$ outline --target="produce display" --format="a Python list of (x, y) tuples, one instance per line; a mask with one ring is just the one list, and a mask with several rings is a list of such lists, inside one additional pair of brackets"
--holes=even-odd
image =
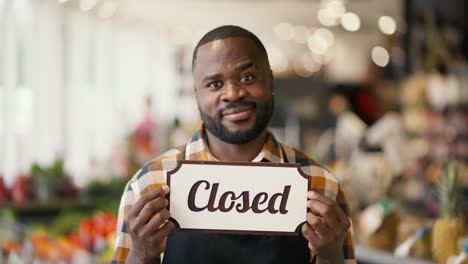
[[(17, 175), (11, 188), (6, 188), (0, 175), (0, 241), (0, 263), (32, 263), (37, 260), (41, 263), (108, 263), (112, 256), (117, 220), (118, 198), (125, 185), (125, 178), (117, 177), (105, 182), (96, 180), (91, 182), (79, 191), (64, 171), (62, 160), (57, 160), (52, 166), (48, 167), (32, 164), (29, 174)], [(30, 217), (34, 219), (25, 224)]]
[[(29, 263), (34, 260), (39, 260), (43, 263), (83, 263), (79, 261), (85, 259), (98, 263), (106, 263), (110, 261), (114, 243), (117, 218), (114, 213), (100, 211), (89, 217), (83, 217), (79, 214), (75, 213), (67, 213), (62, 215), (57, 218), (51, 228), (47, 228), (43, 226), (31, 226), (25, 232), (24, 238), (20, 238), (18, 234), (11, 234), (8, 236), (0, 236), (0, 263), (7, 263), (8, 259), (13, 257), (18, 258), (24, 263)], [(5, 229), (11, 229), (16, 223), (9, 221), (0, 221), (0, 234), (5, 233)], [(66, 222), (68, 226), (64, 228)]]
[(449, 163), (445, 169), (443, 174), (438, 183), (438, 192), (440, 201), (439, 205), (440, 216), (436, 221), (433, 227), (432, 236), (432, 249), (434, 258), (440, 263), (446, 263), (448, 258), (459, 253), (458, 244), (459, 239), (465, 234), (465, 220), (461, 215), (460, 205), (461, 201), (461, 190), (458, 178), (457, 167), (456, 163)]

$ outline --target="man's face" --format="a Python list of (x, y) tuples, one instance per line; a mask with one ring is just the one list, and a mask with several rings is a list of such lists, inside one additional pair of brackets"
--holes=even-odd
[(200, 114), (205, 126), (209, 132), (223, 141), (232, 144), (244, 144), (250, 142), (261, 134), (267, 126), (272, 114), (273, 106), (273, 90), (272, 75), (265, 57), (255, 45), (253, 41), (246, 38), (237, 37), (213, 41), (199, 47), (193, 71), (195, 91)]

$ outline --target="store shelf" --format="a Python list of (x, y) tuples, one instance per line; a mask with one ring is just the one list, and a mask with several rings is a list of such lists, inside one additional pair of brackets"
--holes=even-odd
[(17, 213), (33, 213), (38, 212), (40, 213), (53, 211), (57, 211), (65, 209), (83, 209), (92, 208), (90, 203), (78, 200), (55, 200), (57, 201), (41, 202), (35, 202), (33, 201), (21, 203), (0, 203), (0, 208), (5, 209), (9, 209)]
[(399, 264), (403, 263), (408, 264), (436, 264), (432, 261), (408, 257), (398, 257), (394, 255), (390, 252), (361, 246), (356, 246), (355, 253), (356, 253), (356, 257), (359, 263), (376, 264)]
[(21, 223), (26, 225), (31, 224), (48, 224), (52, 223), (55, 218), (62, 212), (67, 210), (80, 211), (86, 211), (94, 208), (93, 204), (89, 202), (80, 200), (63, 200), (57, 199), (57, 200), (45, 202), (38, 202), (32, 201), (21, 203), (0, 203), (0, 209), (4, 209), (11, 210), (15, 217), (17, 221)]

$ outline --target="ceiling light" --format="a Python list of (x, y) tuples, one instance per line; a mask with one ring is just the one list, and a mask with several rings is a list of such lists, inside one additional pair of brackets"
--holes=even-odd
[(324, 26), (333, 26), (337, 24), (337, 20), (334, 13), (331, 9), (327, 8), (321, 8), (318, 12), (317, 14), (317, 18), (321, 25), (322, 24)]
[(372, 54), (371, 54), (373, 62), (377, 65), (381, 67), (384, 67), (388, 65), (390, 58), (388, 51), (384, 48), (379, 46), (377, 46), (372, 49)]
[(342, 1), (337, 0), (333, 0), (329, 2), (328, 1), (327, 8), (328, 9), (332, 10), (334, 15), (337, 19), (341, 18), (341, 16), (343, 16), (346, 11), (345, 7)]
[(392, 17), (388, 16), (383, 16), (379, 18), (378, 23), (379, 28), (384, 34), (391, 35), (395, 33), (396, 31), (397, 26), (395, 21)]
[(354, 13), (348, 12), (349, 13), (345, 13), (341, 18), (341, 24), (345, 30), (350, 31), (355, 31), (359, 30), (360, 26), (360, 20), (359, 16)]
[(308, 38), (308, 46), (310, 50), (314, 53), (319, 54), (325, 54), (328, 50), (329, 46), (326, 39), (322, 36), (317, 34), (314, 34)]
[(332, 46), (334, 42), (334, 36), (332, 32), (328, 29), (324, 28), (320, 28), (315, 31), (314, 30), (314, 34), (316, 34), (320, 36), (321, 37), (326, 40), (327, 44), (328, 47)]

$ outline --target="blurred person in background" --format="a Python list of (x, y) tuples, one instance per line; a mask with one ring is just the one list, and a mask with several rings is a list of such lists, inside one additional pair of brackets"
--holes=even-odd
[[(407, 141), (405, 128), (398, 109), (398, 100), (396, 90), (389, 81), (380, 81), (375, 84), (375, 91), (373, 99), (377, 108), (374, 114), (376, 120), (369, 126), (353, 111), (351, 99), (353, 92), (357, 93), (355, 87), (346, 88), (342, 85), (338, 85), (333, 90), (329, 100), (329, 110), (336, 118), (336, 124), (334, 128), (324, 132), (317, 145), (317, 149), (322, 157), (327, 157), (328, 163), (333, 171), (346, 187), (350, 197), (352, 210), (367, 206), (387, 196), (394, 178), (400, 175), (412, 160), (407, 149)], [(369, 190), (362, 193), (362, 189)]]
[(353, 151), (358, 148), (360, 142), (365, 133), (367, 126), (358, 115), (353, 112), (351, 108), (351, 104), (346, 94), (337, 88), (332, 94), (329, 103), (329, 110), (337, 119), (335, 131), (335, 146), (336, 160), (343, 160), (348, 161), (350, 158)]
[(154, 153), (158, 153), (158, 144), (156, 135), (158, 128), (157, 124), (153, 117), (152, 112), (152, 105), (153, 99), (148, 95), (145, 99), (145, 113), (143, 118), (137, 126), (134, 132), (134, 143), (139, 161), (144, 162), (150, 159)]
[(376, 92), (376, 98), (378, 107), (378, 118), (376, 122), (370, 126), (362, 143), (368, 147), (376, 146), (381, 148), (390, 162), (393, 176), (399, 175), (408, 165), (412, 161), (407, 148), (407, 139), (405, 127), (399, 110), (396, 88), (392, 85), (390, 81), (381, 81), (377, 87)]
[(127, 138), (127, 144), (128, 168), (129, 178), (147, 161), (156, 153), (159, 151), (159, 145), (158, 138), (159, 129), (158, 125), (154, 119), (152, 113), (152, 107), (153, 101), (150, 95), (145, 98), (145, 111), (143, 117), (136, 127)]
[(459, 101), (460, 92), (460, 88), (458, 80), (456, 79), (454, 75), (448, 72), (447, 66), (444, 62), (440, 62), (437, 66), (437, 71), (429, 76), (428, 80), (427, 93), (427, 97), (429, 105), (434, 109), (440, 112), (444, 111), (449, 107), (457, 105)]
[(455, 76), (458, 81), (460, 90), (459, 97), (459, 103), (462, 105), (466, 105), (468, 102), (468, 65), (465, 56), (459, 49), (455, 49), (449, 54), (448, 61), (449, 72)]
[[(171, 213), (165, 209), (168, 202), (165, 196), (169, 193), (165, 173), (173, 168), (177, 160), (185, 159), (194, 160), (295, 163), (299, 163), (306, 171), (317, 164), (303, 153), (277, 141), (274, 136), (267, 128), (273, 111), (274, 97), (273, 77), (266, 51), (260, 40), (251, 32), (236, 26), (222, 26), (207, 33), (198, 43), (193, 54), (192, 70), (194, 81), (194, 91), (203, 123), (201, 129), (193, 135), (188, 144), (176, 149), (171, 150), (147, 163), (128, 183), (121, 201), (117, 231), (116, 247), (112, 263), (159, 263), (163, 253), (163, 263), (355, 263), (353, 240), (350, 228), (348, 202), (339, 184), (337, 190), (324, 189), (318, 186), (311, 186), (314, 191), (308, 193), (310, 211), (300, 233), (296, 236), (253, 235), (243, 234), (213, 234), (202, 232), (175, 230), (172, 222), (168, 221)], [(325, 182), (325, 186), (336, 186), (337, 180), (328, 170), (321, 169), (320, 180), (311, 182)]]

